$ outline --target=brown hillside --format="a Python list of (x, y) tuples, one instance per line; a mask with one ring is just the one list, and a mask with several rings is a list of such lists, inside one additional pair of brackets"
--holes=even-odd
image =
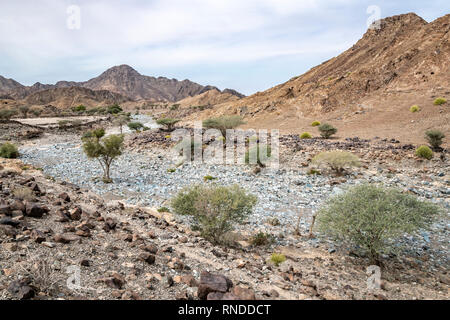
[[(340, 55), (283, 84), (232, 103), (220, 104), (212, 110), (205, 111), (200, 117), (222, 114), (240, 114), (245, 117), (251, 127), (279, 128), (283, 131), (294, 132), (312, 130), (309, 124), (312, 119), (332, 122), (345, 136), (354, 135), (372, 137), (390, 134), (406, 141), (418, 141), (415, 137), (422, 139), (423, 130), (434, 127), (449, 131), (449, 119), (448, 104), (438, 107), (433, 105), (433, 100), (439, 96), (450, 98), (450, 44), (449, 40), (450, 14), (429, 23), (413, 13), (383, 19), (379, 30), (369, 30), (354, 46)], [(423, 111), (414, 114), (409, 112), (409, 108), (417, 103)]]
[(228, 102), (239, 100), (239, 97), (233, 94), (229, 93), (221, 92), (215, 89), (214, 89), (192, 97), (188, 97), (184, 99), (177, 102), (182, 108), (196, 106), (206, 106), (215, 105), (223, 103)]

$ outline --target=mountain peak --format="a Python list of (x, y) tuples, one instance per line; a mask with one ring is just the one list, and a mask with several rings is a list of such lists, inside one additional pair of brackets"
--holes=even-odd
[(124, 65), (115, 66), (108, 69), (102, 74), (105, 75), (116, 75), (135, 76), (141, 76), (140, 73), (135, 70), (135, 69), (128, 65), (122, 64)]

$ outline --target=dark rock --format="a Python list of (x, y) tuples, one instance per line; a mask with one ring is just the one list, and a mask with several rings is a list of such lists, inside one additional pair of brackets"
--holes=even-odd
[(149, 264), (154, 264), (155, 262), (155, 257), (154, 255), (147, 252), (144, 252), (139, 255), (139, 260), (143, 261)]
[(37, 203), (27, 203), (26, 208), (26, 215), (30, 217), (37, 218), (42, 218), (43, 215), (49, 212), (49, 209), (45, 206), (41, 204)]
[(256, 300), (255, 293), (253, 290), (239, 286), (237, 286), (232, 289), (232, 293), (240, 300)]
[(208, 272), (204, 271), (201, 275), (200, 282), (198, 289), (198, 297), (203, 300), (207, 298), (208, 294), (212, 292), (218, 292), (225, 293), (233, 286), (232, 281), (224, 276), (212, 274)]
[(9, 217), (5, 217), (0, 219), (0, 225), (10, 225), (8, 226), (16, 227), (20, 225), (20, 221), (18, 221), (14, 220)]
[(69, 214), (70, 219), (73, 220), (77, 221), (81, 219), (82, 212), (81, 208), (77, 207), (73, 209), (72, 209)]
[(35, 295), (35, 290), (30, 286), (31, 282), (32, 282), (30, 278), (24, 278), (24, 279), (12, 281), (9, 285), (8, 287), (8, 291), (18, 299), (23, 300), (27, 300), (32, 299)]
[(66, 202), (70, 202), (71, 201), (70, 197), (67, 193), (63, 192), (65, 193), (61, 193), (58, 197), (59, 198)]
[(0, 214), (7, 215), (11, 215), (12, 211), (12, 208), (8, 205), (0, 205)]

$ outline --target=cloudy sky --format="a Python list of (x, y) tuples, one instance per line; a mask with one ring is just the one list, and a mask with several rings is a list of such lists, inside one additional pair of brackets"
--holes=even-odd
[(379, 14), (382, 18), (400, 13), (415, 12), (426, 20), (431, 21), (450, 12), (450, 1), (446, 0), (382, 0), (378, 1), (352, 0), (126, 0), (0, 0), (0, 75), (14, 79), (26, 85), (31, 85), (36, 82), (53, 83), (59, 80), (83, 81), (96, 76), (111, 66), (123, 64), (129, 64), (142, 74), (192, 80), (205, 85), (210, 84), (223, 88), (233, 88), (247, 94), (267, 89), (302, 73), (345, 50), (361, 38), (367, 28), (367, 22)]

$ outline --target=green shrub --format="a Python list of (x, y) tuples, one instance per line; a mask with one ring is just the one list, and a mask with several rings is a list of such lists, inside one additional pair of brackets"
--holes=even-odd
[(420, 229), (427, 229), (432, 223), (433, 219), (440, 211), (437, 206), (429, 202), (421, 202), (412, 195), (404, 194), (398, 190), (366, 184), (354, 187), (343, 194), (330, 198), (319, 210), (317, 218), (317, 227), (320, 232), (348, 244), (358, 246), (367, 252), (372, 263), (378, 263), (380, 254), (384, 252), (389, 253), (395, 240), (405, 234), (414, 234)]
[(171, 111), (175, 111), (179, 109), (180, 105), (179, 104), (175, 104), (171, 106), (170, 109)]
[[(261, 144), (257, 144), (257, 145), (251, 148), (246, 152), (245, 157), (245, 164), (255, 164), (259, 165), (261, 167), (265, 167), (268, 163), (270, 160), (271, 154), (271, 150), (270, 146)], [(253, 163), (253, 161), (256, 161), (256, 163)]]
[(205, 182), (210, 181), (217, 180), (217, 178), (210, 175), (208, 175), (204, 177), (204, 180)]
[(331, 125), (326, 123), (319, 126), (318, 128), (322, 137), (326, 139), (328, 139), (332, 136), (337, 133), (337, 129)]
[(78, 112), (85, 112), (87, 110), (86, 106), (82, 105), (80, 105), (75, 107), (74, 106), (73, 111)]
[(129, 129), (134, 131), (137, 132), (141, 131), (144, 127), (144, 125), (140, 122), (132, 122), (128, 123), (128, 125)]
[(414, 105), (410, 108), (410, 112), (415, 113), (419, 111), (420, 111), (420, 107), (416, 105)]
[(13, 110), (9, 109), (3, 109), (1, 110), (0, 111), (0, 120), (9, 120), (14, 116), (18, 113), (17, 112)]
[(207, 186), (197, 185), (183, 190), (173, 199), (171, 205), (176, 214), (193, 216), (197, 228), (205, 238), (215, 243), (220, 243), (224, 240), (223, 236), (232, 230), (234, 223), (242, 223), (252, 212), (252, 210), (257, 201), (255, 196), (247, 194), (245, 190), (236, 185), (230, 187), (213, 185)]
[(281, 254), (273, 253), (270, 258), (270, 261), (278, 267), (281, 264), (286, 261), (286, 259), (285, 255)]
[(241, 117), (237, 115), (233, 116), (223, 116), (216, 118), (211, 118), (204, 121), (203, 122), (203, 127), (207, 128), (208, 129), (216, 129), (220, 131), (221, 131), (222, 136), (226, 138), (226, 131), (229, 129), (233, 129), (241, 125), (245, 124), (245, 123)]
[(311, 126), (313, 127), (317, 127), (321, 125), (321, 122), (317, 121), (313, 121), (315, 122), (312, 122)]
[(166, 207), (162, 207), (157, 210), (159, 213), (170, 213), (170, 209)]
[(176, 171), (176, 169), (172, 168), (170, 168), (166, 171), (169, 173), (175, 173)]
[(169, 118), (162, 118), (158, 120), (157, 119), (156, 123), (165, 127), (167, 131), (173, 131), (176, 124), (181, 121), (181, 120)]
[[(123, 150), (124, 135), (111, 135), (100, 139), (95, 133), (95, 131), (91, 131), (92, 137), (83, 139), (83, 150), (89, 159), (97, 159), (101, 165), (104, 172), (103, 181), (106, 183), (112, 183), (112, 179), (110, 177), (110, 168), (113, 161), (122, 154)], [(98, 134), (102, 133), (102, 129), (98, 129)], [(104, 129), (103, 134), (104, 136)]]
[(113, 105), (107, 108), (106, 112), (110, 114), (118, 114), (122, 112), (123, 112), (123, 110), (119, 105), (115, 104), (116, 105)]
[(312, 137), (312, 135), (310, 133), (306, 132), (305, 132), (300, 135), (300, 139), (311, 139)]
[(416, 156), (429, 160), (431, 160), (433, 157), (433, 151), (427, 146), (420, 146), (416, 151)]
[(358, 157), (350, 152), (340, 151), (331, 151), (327, 152), (323, 152), (316, 156), (312, 159), (312, 163), (319, 166), (328, 166), (332, 170), (338, 174), (343, 174), (345, 170), (349, 168), (354, 167), (360, 166), (360, 162)]
[(445, 137), (445, 136), (441, 131), (437, 130), (428, 130), (427, 132), (426, 130), (425, 137), (426, 139), (432, 147), (433, 149), (438, 150), (442, 144)]
[(0, 157), (3, 158), (11, 159), (18, 158), (19, 156), (18, 148), (14, 145), (10, 143), (5, 143), (1, 145), (0, 146)]
[(447, 101), (447, 99), (441, 97), (434, 100), (434, 105), (442, 105), (446, 103)]
[(273, 238), (270, 234), (262, 232), (260, 232), (258, 233), (252, 237), (250, 241), (252, 245), (257, 246), (263, 246), (271, 244), (273, 242)]

